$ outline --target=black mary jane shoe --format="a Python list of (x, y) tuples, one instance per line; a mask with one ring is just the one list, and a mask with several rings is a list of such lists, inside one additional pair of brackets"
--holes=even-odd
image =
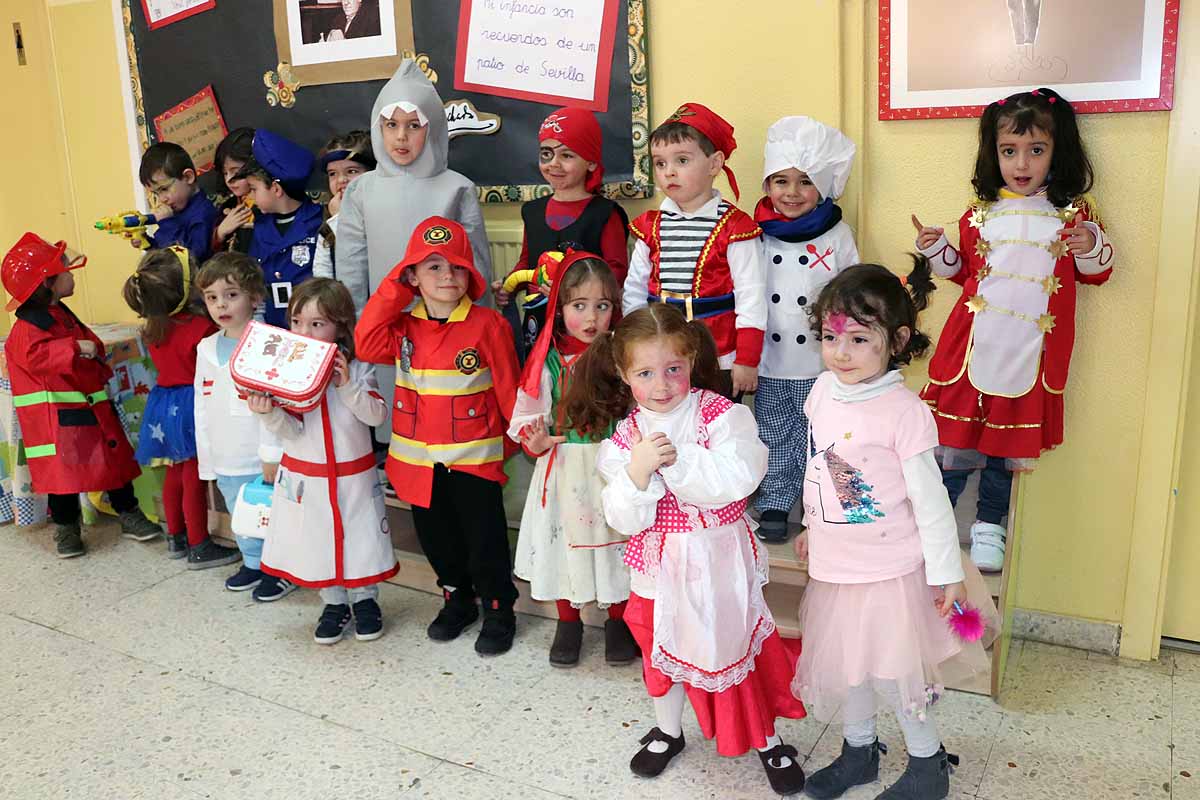
[(766, 751), (757, 751), (772, 790), (783, 796), (793, 795), (803, 791), (805, 778), (798, 756), (798, 750), (793, 746), (781, 743)]
[[(685, 740), (682, 733), (677, 737), (671, 737), (662, 732), (658, 727), (654, 727), (644, 736), (639, 740), (643, 747), (635, 754), (630, 763), (630, 769), (636, 775), (646, 778), (654, 778), (661, 774), (673, 758), (683, 750), (685, 745)], [(649, 749), (649, 745), (657, 740), (668, 744), (667, 751), (656, 753)]]

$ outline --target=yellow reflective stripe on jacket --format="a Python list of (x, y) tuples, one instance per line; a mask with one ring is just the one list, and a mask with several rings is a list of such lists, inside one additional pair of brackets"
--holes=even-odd
[(69, 403), (85, 403), (94, 404), (108, 400), (107, 390), (101, 390), (88, 395), (75, 391), (40, 391), (13, 396), (14, 407), (24, 407), (46, 403), (56, 404)]
[(24, 452), (27, 459), (50, 456), (56, 455), (56, 446), (52, 443), (50, 444), (31, 446), (25, 446)]
[(397, 360), (396, 365), (396, 386), (411, 390), (421, 395), (458, 396), (476, 394), (492, 388), (493, 384), (490, 369), (485, 367), (469, 375), (455, 369), (412, 369), (405, 371)]
[(432, 466), (436, 463), (465, 466), (470, 465), (478, 465), (502, 461), (504, 457), (503, 437), (495, 437), (471, 441), (441, 444), (429, 444), (392, 434), (389, 456), (402, 462), (419, 466)]

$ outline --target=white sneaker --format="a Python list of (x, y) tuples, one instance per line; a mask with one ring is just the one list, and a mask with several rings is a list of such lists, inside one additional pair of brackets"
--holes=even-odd
[(1000, 572), (1003, 568), (1005, 553), (1006, 529), (999, 525), (977, 521), (971, 526), (971, 559), (981, 572)]

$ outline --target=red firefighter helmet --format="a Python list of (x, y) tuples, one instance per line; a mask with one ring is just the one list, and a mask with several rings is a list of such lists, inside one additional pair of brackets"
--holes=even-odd
[(44, 279), (71, 270), (83, 267), (87, 261), (86, 256), (69, 251), (64, 240), (51, 244), (32, 232), (26, 232), (4, 257), (0, 273), (0, 280), (12, 298), (5, 308), (10, 312), (29, 299)]

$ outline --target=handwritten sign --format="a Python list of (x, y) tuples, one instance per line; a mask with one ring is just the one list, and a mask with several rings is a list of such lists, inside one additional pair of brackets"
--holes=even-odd
[(157, 140), (176, 143), (183, 147), (191, 156), (199, 174), (213, 168), (216, 147), (228, 132), (210, 83), (189, 99), (153, 118)]
[(607, 111), (611, 64), (619, 0), (461, 0), (454, 88), (557, 105), (572, 105), (600, 112)]
[(152, 30), (168, 25), (196, 14), (216, 7), (216, 0), (141, 0), (148, 27)]
[(463, 99), (444, 102), (444, 111), (448, 126), (448, 137), (453, 139), (461, 135), (489, 135), (498, 132), (502, 123), (501, 118), (494, 114), (477, 110), (470, 100)]

